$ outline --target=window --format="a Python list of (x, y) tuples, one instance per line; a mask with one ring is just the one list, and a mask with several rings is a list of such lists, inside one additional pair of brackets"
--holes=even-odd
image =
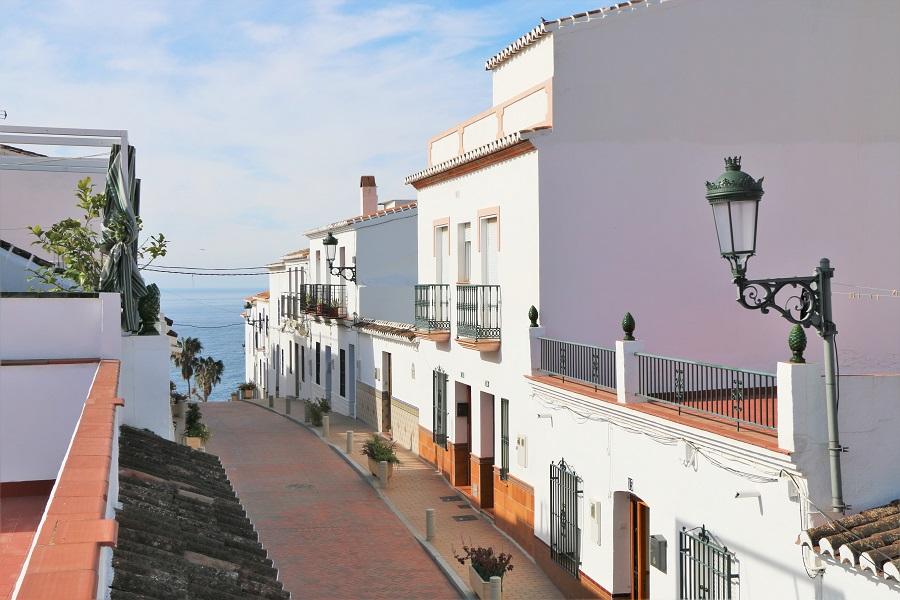
[(449, 236), (449, 230), (448, 226), (435, 227), (434, 233), (435, 237), (435, 282), (439, 284), (449, 282), (448, 270)]
[(346, 398), (346, 358), (344, 349), (339, 349), (339, 395)]
[(301, 381), (305, 383), (305, 368), (306, 364), (305, 353), (305, 346), (300, 348), (301, 356), (300, 360), (301, 372)]
[(509, 399), (501, 398), (501, 459), (500, 478), (507, 481), (509, 473)]
[(317, 250), (315, 255), (316, 269), (316, 279), (315, 283), (320, 284), (321, 282), (321, 275), (322, 271), (321, 266), (321, 251)]
[(448, 377), (446, 373), (440, 369), (433, 371), (433, 413), (434, 417), (433, 432), (433, 439), (434, 443), (446, 449), (447, 445), (447, 387)]
[(315, 382), (317, 385), (321, 383), (321, 376), (320, 378), (321, 370), (321, 353), (320, 342), (316, 342), (315, 365)]
[(738, 566), (735, 555), (724, 546), (718, 543), (705, 527), (705, 525), (691, 530), (684, 528), (679, 532), (679, 551), (680, 563), (679, 576), (680, 598), (687, 599), (730, 600), (740, 596)]
[(499, 230), (497, 216), (481, 219), (480, 247), (482, 262), (482, 283), (487, 285), (498, 284), (499, 282), (498, 266), (499, 258), (498, 253), (499, 237)]
[(285, 373), (284, 360), (284, 353), (283, 349), (280, 349), (280, 361), (279, 365), (282, 377)]
[(582, 480), (568, 464), (562, 459), (557, 463), (550, 463), (550, 542), (551, 558), (565, 570), (575, 578), (579, 578), (581, 531), (579, 527), (579, 502), (582, 491), (581, 486)]
[(471, 223), (463, 223), (458, 226), (458, 274), (457, 281), (460, 283), (468, 283), (471, 279)]

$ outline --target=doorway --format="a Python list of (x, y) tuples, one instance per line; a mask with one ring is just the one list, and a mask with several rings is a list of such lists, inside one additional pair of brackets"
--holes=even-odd
[(451, 479), (451, 484), (464, 489), (467, 494), (471, 495), (470, 487), (472, 483), (470, 457), (472, 438), (472, 413), (471, 386), (456, 381), (454, 392), (454, 407), (453, 414), (455, 419), (454, 426), (453, 453), (453, 475)]
[(293, 342), (293, 356), (292, 363), (294, 374), (294, 397), (299, 399), (300, 391), (300, 368), (298, 364), (300, 351), (298, 342)]
[(389, 435), (391, 434), (391, 411), (392, 389), (392, 360), (391, 353), (382, 351), (382, 372), (383, 376), (381, 422), (381, 431)]
[(632, 583), (631, 600), (646, 600), (650, 598), (649, 585), (649, 506), (634, 495), (630, 495), (630, 516)]
[(349, 413), (353, 418), (357, 418), (356, 409), (356, 369), (355, 348), (354, 344), (349, 344), (348, 351), (348, 382), (349, 388), (348, 392), (349, 404)]

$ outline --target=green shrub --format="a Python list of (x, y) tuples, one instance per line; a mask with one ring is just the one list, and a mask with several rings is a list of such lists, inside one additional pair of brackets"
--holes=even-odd
[(320, 427), (323, 423), (322, 417), (331, 411), (330, 401), (325, 398), (321, 398), (314, 401), (308, 401), (308, 411), (310, 420), (313, 426)]
[(400, 462), (394, 450), (396, 442), (390, 442), (374, 434), (370, 439), (365, 442), (362, 450), (362, 454), (377, 462), (386, 461), (390, 463), (398, 463)]
[(185, 428), (184, 437), (198, 437), (202, 439), (204, 443), (208, 440), (211, 434), (207, 426), (201, 422), (202, 414), (201, 415), (199, 404), (195, 403), (190, 403), (187, 412), (185, 419)]

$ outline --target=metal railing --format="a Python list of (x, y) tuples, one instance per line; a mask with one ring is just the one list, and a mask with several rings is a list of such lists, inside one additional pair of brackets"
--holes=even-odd
[(558, 463), (552, 462), (550, 466), (550, 558), (575, 578), (579, 578), (581, 539), (581, 530), (579, 525), (580, 503), (583, 492), (581, 487), (582, 479), (562, 458)]
[(551, 339), (541, 337), (540, 342), (540, 369), (542, 373), (580, 382), (599, 388), (616, 391), (616, 363), (615, 350), (606, 348)]
[(684, 600), (730, 600), (735, 597), (740, 597), (740, 576), (737, 570), (739, 564), (734, 554), (727, 547), (719, 545), (708, 532), (703, 525), (699, 531), (695, 530), (688, 531), (684, 526), (679, 533), (679, 562), (680, 598)]
[(415, 328), (425, 331), (449, 331), (450, 325), (450, 311), (449, 306), (450, 286), (445, 284), (424, 284), (415, 286)]
[(682, 410), (717, 416), (736, 423), (738, 430), (743, 424), (770, 430), (777, 429), (777, 377), (771, 374), (685, 360), (638, 353), (639, 384), (638, 395), (647, 400), (677, 407), (680, 414)]
[(500, 316), (500, 285), (457, 285), (457, 336), (474, 339), (499, 339), (501, 331)]
[(334, 318), (346, 318), (347, 314), (346, 297), (346, 285), (320, 284), (303, 284), (297, 301), (299, 310), (311, 314)]

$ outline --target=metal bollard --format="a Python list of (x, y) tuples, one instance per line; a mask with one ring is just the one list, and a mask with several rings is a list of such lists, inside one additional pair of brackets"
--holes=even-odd
[(346, 433), (346, 452), (348, 455), (352, 453), (353, 449), (353, 435), (354, 435), (352, 430), (348, 430)]
[(330, 434), (330, 419), (329, 415), (324, 415), (322, 418), (322, 432), (323, 438), (327, 439)]
[(379, 483), (381, 488), (385, 489), (388, 487), (389, 469), (389, 463), (386, 461), (380, 461), (378, 464), (378, 477)]
[(432, 508), (425, 509), (426, 525), (426, 541), (433, 541), (435, 537), (435, 523), (434, 518), (435, 510)]
[(502, 588), (502, 581), (501, 577), (497, 576), (491, 576), (489, 583), (489, 600), (501, 600)]
[(274, 406), (274, 398), (272, 395), (268, 395), (268, 406), (269, 408), (273, 408)]

